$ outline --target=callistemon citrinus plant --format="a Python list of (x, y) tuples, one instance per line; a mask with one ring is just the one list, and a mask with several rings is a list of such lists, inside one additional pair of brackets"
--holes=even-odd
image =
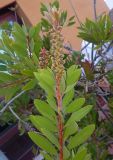
[(50, 45), (51, 60), (52, 64), (51, 68), (41, 69), (34, 73), (37, 79), (39, 84), (45, 91), (47, 96), (46, 101), (44, 101), (37, 99), (34, 102), (35, 105), (40, 115), (33, 115), (29, 117), (34, 126), (36, 127), (37, 131), (28, 132), (30, 137), (34, 142), (34, 143), (38, 145), (40, 149), (40, 152), (43, 156), (45, 160), (80, 160), (80, 157), (85, 160), (90, 159), (90, 154), (87, 154), (87, 148), (81, 145), (90, 137), (94, 130), (94, 125), (90, 125), (80, 130), (77, 123), (79, 121), (91, 110), (92, 106), (90, 105), (83, 107), (85, 100), (84, 98), (76, 98), (74, 101), (74, 88), (81, 74), (81, 69), (79, 69), (74, 65), (68, 69), (64, 67), (65, 61), (64, 62), (63, 45), (63, 37), (61, 33), (64, 23), (62, 23), (62, 19), (66, 20), (65, 16), (67, 12), (60, 12), (59, 3), (56, 1), (50, 4), (48, 9), (45, 5), (42, 5), (42, 12), (44, 16), (43, 22), (49, 23)]

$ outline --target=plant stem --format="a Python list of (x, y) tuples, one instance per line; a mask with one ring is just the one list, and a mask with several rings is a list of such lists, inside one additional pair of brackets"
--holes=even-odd
[(8, 107), (18, 98), (25, 93), (25, 91), (21, 91), (21, 92), (11, 99), (0, 111), (0, 117)]
[(62, 114), (62, 98), (60, 90), (60, 78), (56, 78), (56, 96), (57, 102), (58, 116), (58, 128), (59, 132), (58, 130), (59, 134), (59, 141), (60, 147), (59, 156), (59, 160), (63, 160), (63, 129)]
[(71, 0), (68, 0), (73, 11), (78, 22), (81, 27), (82, 24), (77, 13)]
[(97, 20), (97, 16), (96, 5), (96, 0), (93, 0), (93, 3), (94, 15), (95, 20)]

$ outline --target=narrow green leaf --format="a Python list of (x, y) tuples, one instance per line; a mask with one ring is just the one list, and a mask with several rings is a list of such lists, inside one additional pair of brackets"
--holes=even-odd
[(0, 71), (7, 71), (7, 66), (5, 65), (0, 65)]
[[(53, 107), (48, 106), (50, 105), (45, 102), (38, 99), (36, 99), (35, 98), (34, 103), (38, 111), (44, 116), (50, 119), (51, 120), (57, 121), (55, 120), (57, 120), (55, 112), (52, 108)], [(57, 123), (57, 122), (56, 121), (56, 123)]]
[(64, 160), (68, 160), (68, 159), (70, 156), (70, 152), (64, 145), (63, 150)]
[(66, 127), (64, 131), (64, 137), (63, 135), (64, 139), (64, 140), (68, 139), (68, 137), (76, 133), (78, 129), (78, 126), (76, 122), (73, 122), (73, 123)]
[(87, 149), (85, 148), (84, 148), (80, 150), (79, 149), (75, 156), (72, 160), (84, 160), (84, 156), (85, 157), (87, 153)]
[(57, 127), (55, 123), (57, 122), (51, 121), (48, 119), (44, 117), (40, 116), (32, 116), (34, 115), (30, 116), (30, 119), (33, 124), (37, 129), (41, 131), (42, 128), (43, 130), (43, 128), (48, 130), (49, 131), (53, 132), (57, 132)]
[(24, 60), (23, 61), (25, 65), (28, 69), (32, 70), (32, 72), (36, 71), (37, 70), (37, 66), (35, 65), (34, 64), (32, 59), (28, 57), (24, 57)]
[(36, 79), (33, 79), (29, 81), (23, 88), (23, 90), (27, 91), (33, 89), (36, 85), (37, 83)]
[(76, 66), (71, 66), (67, 71), (67, 76), (66, 81), (67, 87), (69, 85), (73, 85), (74, 84), (79, 80), (81, 73), (81, 69), (76, 69)]
[(75, 21), (70, 21), (67, 26), (71, 26), (75, 24)]
[(55, 98), (52, 96), (47, 96), (47, 101), (50, 106), (56, 111), (57, 111), (57, 106)]
[(92, 160), (91, 155), (92, 154), (87, 154), (84, 159), (85, 160)]
[(41, 129), (41, 130), (45, 137), (47, 137), (49, 141), (53, 144), (59, 149), (59, 144), (58, 139), (54, 134), (49, 131), (48, 131), (45, 129)]
[(33, 132), (28, 132), (29, 137), (31, 138), (34, 143), (42, 149), (51, 154), (52, 155), (56, 155), (57, 153), (57, 152), (54, 146), (44, 137), (40, 135), (37, 134), (39, 133)]
[(44, 160), (54, 160), (52, 159), (54, 158), (46, 153), (42, 153), (41, 151), (41, 153), (44, 158)]
[(77, 111), (79, 109), (83, 106), (85, 102), (85, 98), (77, 98), (79, 99), (75, 99), (66, 109), (66, 113), (71, 113)]
[(27, 54), (27, 50), (26, 47), (21, 44), (21, 45), (15, 42), (12, 47), (14, 50), (17, 56), (21, 58), (24, 58), (24, 56), (27, 56), (28, 52)]
[(66, 94), (67, 93), (71, 90), (73, 89), (76, 84), (75, 82), (74, 84), (70, 85), (68, 85), (64, 93)]
[(17, 86), (12, 86), (14, 87), (1, 88), (0, 91), (0, 96), (4, 96), (5, 98), (5, 100), (6, 102), (10, 100), (20, 88)]
[(55, 85), (55, 82), (53, 72), (49, 69), (43, 69), (39, 70), (39, 72), (35, 72), (34, 74), (36, 78), (39, 82), (39, 84), (45, 91), (48, 95), (54, 95), (55, 93), (55, 87), (54, 89)]
[(59, 8), (59, 2), (60, 1), (56, 0), (52, 3), (53, 8), (55, 6), (58, 10)]
[(12, 61), (11, 55), (10, 57), (7, 53), (3, 53), (5, 54), (0, 54), (0, 60), (8, 61)]
[(34, 77), (34, 75), (32, 70), (25, 69), (21, 71), (22, 74), (27, 76), (30, 77)]
[(35, 65), (38, 66), (38, 59), (35, 53), (32, 54), (32, 59)]
[(71, 90), (67, 93), (65, 95), (63, 99), (63, 103), (62, 101), (63, 107), (67, 107), (72, 100), (74, 96), (74, 89)]
[(34, 26), (30, 28), (29, 33), (29, 37), (32, 38), (34, 37), (32, 36), (34, 36), (36, 31)]
[(88, 125), (88, 126), (84, 128), (78, 133), (74, 136), (70, 138), (69, 142), (68, 147), (70, 150), (78, 146), (86, 141), (87, 141), (87, 140), (91, 135), (94, 131), (95, 129), (95, 125)]
[(92, 108), (92, 107), (93, 106), (89, 105), (87, 106), (86, 106), (83, 108), (73, 113), (69, 119), (66, 124), (66, 126), (70, 124), (74, 121), (78, 122), (79, 121), (89, 113)]
[(4, 82), (7, 82), (15, 80), (15, 78), (10, 74), (2, 72), (0, 72), (0, 80)]
[(69, 18), (69, 21), (71, 21), (75, 19), (75, 16), (73, 16)]

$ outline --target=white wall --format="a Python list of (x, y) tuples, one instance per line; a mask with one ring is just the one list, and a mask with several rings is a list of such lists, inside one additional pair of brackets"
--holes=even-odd
[(111, 9), (113, 8), (113, 0), (104, 0), (110, 10)]

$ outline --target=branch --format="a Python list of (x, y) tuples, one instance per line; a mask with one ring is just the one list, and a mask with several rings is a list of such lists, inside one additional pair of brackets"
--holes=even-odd
[(87, 43), (82, 49), (81, 47), (81, 51), (82, 51), (87, 48), (90, 44), (91, 43)]
[(12, 114), (13, 114), (16, 119), (23, 123), (25, 122), (16, 114), (12, 108), (12, 107), (9, 106), (9, 109)]
[(94, 67), (94, 44), (92, 44), (92, 48), (91, 55), (92, 67), (93, 69)]
[(72, 9), (73, 9), (75, 16), (76, 17), (78, 22), (80, 25), (81, 27), (82, 24), (78, 16), (78, 14), (77, 14), (73, 4), (71, 0), (68, 0)]
[(95, 20), (97, 20), (97, 16), (96, 5), (96, 0), (93, 0), (93, 4), (94, 16)]
[(71, 52), (75, 52), (75, 50), (71, 47), (65, 44), (64, 45), (64, 49), (65, 49)]
[(0, 111), (0, 117), (4, 112), (8, 107), (9, 107), (12, 102), (13, 102), (18, 98), (26, 92), (24, 91), (21, 92), (11, 99)]
[(31, 131), (36, 131), (36, 129), (32, 127), (30, 123), (26, 122), (20, 118), (12, 108), (13, 107), (9, 107), (10, 112), (11, 112), (16, 119), (22, 123), (25, 129), (25, 131), (28, 131), (26, 132)]
[(108, 121), (113, 125), (113, 123), (111, 119), (110, 118), (103, 109), (103, 108), (99, 106), (98, 102), (97, 101), (98, 107), (102, 112)]

